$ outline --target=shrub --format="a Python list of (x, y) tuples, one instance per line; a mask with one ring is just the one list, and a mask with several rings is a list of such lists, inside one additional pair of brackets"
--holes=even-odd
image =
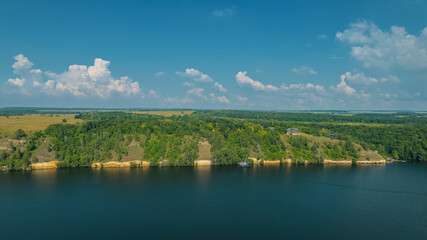
[(27, 135), (22, 129), (18, 129), (15, 133), (16, 139), (21, 139), (27, 137)]

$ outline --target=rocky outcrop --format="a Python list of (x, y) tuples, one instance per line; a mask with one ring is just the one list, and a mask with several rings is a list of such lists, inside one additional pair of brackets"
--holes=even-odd
[(357, 164), (386, 164), (386, 160), (369, 160), (371, 161), (364, 160), (361, 160), (357, 161)]
[(34, 163), (33, 163), (30, 165), (32, 170), (42, 170), (51, 169), (55, 169), (59, 168), (57, 166), (58, 161), (52, 161), (48, 162)]
[[(336, 164), (341, 165), (339, 164), (350, 165), (353, 163), (351, 160), (342, 160), (338, 161), (326, 159), (322, 162), (325, 164)], [(386, 160), (360, 160), (355, 162), (357, 163), (355, 164), (362, 164), (360, 165), (367, 164), (386, 164)]]
[(194, 166), (210, 166), (212, 165), (212, 161), (210, 160), (195, 160), (194, 162)]
[(261, 159), (259, 160), (255, 158), (249, 157), (248, 160), (250, 160), (254, 163), (252, 164), (259, 164), (263, 163), (265, 165), (280, 165), (281, 163), (284, 164), (292, 164), (292, 160), (291, 159), (277, 160), (263, 160)]
[(134, 160), (136, 161), (120, 162), (116, 161), (112, 161), (101, 163), (98, 162), (91, 165), (92, 168), (121, 168), (140, 167), (146, 167), (150, 166), (150, 163), (148, 161)]
[(264, 160), (263, 163), (265, 165), (280, 165), (280, 160)]
[(352, 161), (350, 160), (342, 160), (336, 161), (334, 160), (324, 159), (323, 164), (342, 164), (346, 165), (347, 164), (351, 165), (352, 163)]
[(285, 164), (292, 164), (292, 159), (285, 159), (285, 161), (284, 159), (282, 163)]

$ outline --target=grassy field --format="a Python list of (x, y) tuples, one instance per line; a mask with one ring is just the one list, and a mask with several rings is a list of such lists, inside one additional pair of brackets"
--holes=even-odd
[(206, 140), (202, 140), (204, 141), (200, 141), (198, 145), (199, 151), (197, 160), (210, 160), (212, 159), (212, 155), (210, 149), (211, 151), (211, 144)]
[(66, 119), (69, 124), (83, 121), (79, 119), (74, 119), (75, 114), (61, 114), (47, 115), (31, 114), (33, 115), (15, 116), (11, 116), (7, 117), (5, 116), (0, 116), (0, 135), (4, 136), (5, 135), (12, 135), (16, 130), (20, 129), (24, 130), (27, 134), (30, 133), (46, 129), (49, 125), (58, 123), (62, 123), (62, 119)]
[(123, 156), (122, 160), (120, 161), (127, 162), (125, 161), (143, 160), (143, 156), (144, 154), (143, 149), (138, 145), (141, 143), (134, 141), (132, 141), (128, 147), (128, 155)]
[(32, 159), (37, 158), (39, 163), (44, 162), (54, 161), (56, 160), (54, 151), (48, 151), (48, 144), (49, 143), (45, 142), (35, 150), (32, 156)]
[(160, 115), (162, 116), (169, 117), (174, 115), (181, 116), (193, 113), (195, 111), (187, 110), (182, 111), (180, 110), (169, 110), (165, 111), (159, 110), (155, 110), (151, 111), (136, 111), (131, 113), (146, 114)]

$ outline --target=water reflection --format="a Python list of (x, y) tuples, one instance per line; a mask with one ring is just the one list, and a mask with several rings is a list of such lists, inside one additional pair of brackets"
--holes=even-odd
[(203, 187), (207, 187), (210, 181), (212, 168), (211, 166), (198, 166), (194, 168), (194, 171), (196, 179), (198, 186)]
[(58, 170), (56, 169), (48, 169), (44, 170), (38, 170), (29, 172), (28, 174), (31, 179), (32, 183), (36, 185), (37, 186), (46, 187), (50, 187), (56, 185), (58, 176)]

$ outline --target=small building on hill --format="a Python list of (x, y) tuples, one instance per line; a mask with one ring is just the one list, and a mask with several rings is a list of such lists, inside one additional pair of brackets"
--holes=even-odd
[(275, 127), (269, 127), (270, 130), (274, 131), (275, 129)]
[(289, 128), (286, 130), (286, 134), (289, 135), (300, 135), (301, 133), (298, 128)]
[(336, 134), (331, 134), (331, 139), (337, 139), (338, 138)]

